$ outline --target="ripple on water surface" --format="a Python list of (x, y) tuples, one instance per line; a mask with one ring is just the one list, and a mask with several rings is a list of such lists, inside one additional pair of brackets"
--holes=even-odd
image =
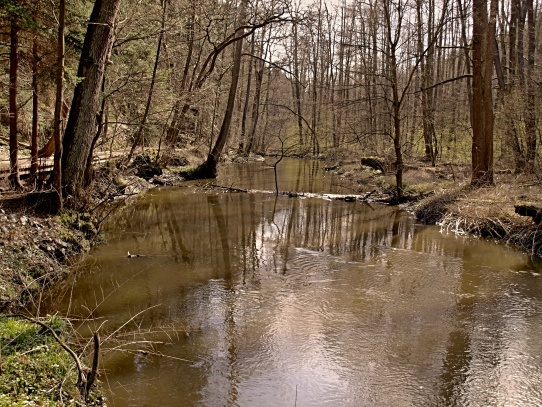
[[(93, 251), (89, 272), (78, 279), (63, 306), (80, 316), (92, 309), (96, 321), (109, 320), (103, 329), (111, 332), (142, 310), (149, 309), (123, 330), (176, 328), (188, 334), (155, 334), (163, 343), (153, 349), (163, 356), (140, 353), (110, 353), (104, 368), (113, 393), (112, 406), (184, 405), (189, 406), (422, 406), (542, 405), (542, 280), (539, 267), (525, 255), (481, 240), (461, 239), (439, 233), (438, 228), (419, 226), (411, 217), (392, 208), (312, 199), (293, 199), (265, 194), (218, 194), (210, 191), (156, 190), (118, 216), (113, 227), (124, 231)], [(126, 251), (153, 255), (127, 260)], [(312, 167), (309, 173), (315, 183), (322, 181)], [(242, 172), (243, 179), (252, 182), (251, 174)], [(334, 183), (325, 178), (327, 193)], [(254, 177), (268, 176), (263, 170)], [(294, 173), (307, 171), (296, 166)]]

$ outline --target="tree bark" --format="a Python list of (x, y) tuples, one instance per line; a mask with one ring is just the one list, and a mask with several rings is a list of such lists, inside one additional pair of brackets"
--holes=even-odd
[(240, 13), (236, 35), (237, 39), (232, 69), (232, 79), (228, 96), (226, 110), (219, 134), (217, 138), (216, 142), (207, 159), (196, 171), (202, 178), (216, 178), (217, 174), (217, 166), (228, 137), (233, 115), (241, 65), (244, 31), (243, 26), (245, 18), (247, 4), (247, 0), (241, 0)]
[(18, 65), (19, 59), (18, 52), (19, 40), (18, 35), (20, 27), (14, 16), (11, 22), (10, 41), (10, 50), (9, 105), (10, 116), (9, 121), (10, 135), (9, 139), (10, 155), (10, 173), (9, 178), (10, 186), (15, 189), (19, 189), (22, 187), (20, 182), (18, 166), (18, 108), (17, 104), (18, 78)]
[(78, 77), (85, 78), (75, 87), (73, 99), (63, 141), (64, 153), (62, 157), (62, 177), (64, 193), (72, 195), (77, 199), (81, 194), (85, 167), (90, 151), (93, 138), (96, 132), (96, 117), (98, 112), (100, 92), (106, 62), (110, 54), (114, 33), (114, 24), (121, 0), (96, 0), (90, 19), (78, 68)]
[(58, 211), (62, 211), (61, 184), (62, 177), (61, 170), (62, 144), (62, 139), (61, 135), (62, 129), (63, 86), (63, 77), (65, 54), (65, 42), (64, 38), (65, 34), (65, 0), (60, 0), (59, 7), (58, 49), (57, 52), (56, 92), (53, 136), (54, 134), (55, 147), (53, 171), (53, 188), (57, 194), (57, 205), (54, 206)]
[(494, 11), (497, 1), (491, 0), (491, 15), (488, 19), (487, 0), (473, 0), (473, 7), (473, 93), (472, 126), (473, 130), (472, 145), (472, 174), (471, 183), (476, 186), (487, 185), (493, 185), (494, 181), (493, 175), (493, 120), (492, 89), (491, 84), (493, 68), (493, 39), (495, 27), (495, 18)]

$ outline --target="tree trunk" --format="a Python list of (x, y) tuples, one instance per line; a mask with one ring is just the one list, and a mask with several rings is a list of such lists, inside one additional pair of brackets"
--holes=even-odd
[[(179, 98), (185, 97), (184, 93), (186, 90), (188, 81), (189, 71), (192, 64), (192, 58), (194, 47), (194, 34), (195, 36), (194, 23), (196, 18), (195, 14), (196, 10), (195, 5), (192, 4), (192, 12), (190, 16), (190, 19), (186, 26), (186, 30), (188, 34), (188, 47), (179, 92)], [(179, 134), (181, 121), (183, 120), (185, 114), (188, 110), (189, 104), (185, 103), (182, 99), (178, 99), (175, 103), (173, 110), (173, 118), (167, 130), (166, 141), (171, 144), (174, 148)], [(192, 75), (191, 82), (193, 81), (194, 75)]]
[(491, 15), (488, 19), (487, 3), (485, 0), (473, 0), (473, 107), (472, 116), (473, 120), (472, 159), (472, 174), (471, 183), (476, 186), (485, 185), (493, 185), (493, 118), (492, 89), (491, 84), (493, 68), (493, 39), (495, 27), (495, 18), (494, 11), (497, 1), (491, 0)]
[(10, 130), (9, 144), (10, 150), (10, 173), (9, 178), (10, 186), (15, 189), (19, 189), (22, 187), (19, 179), (18, 160), (18, 108), (17, 104), (18, 70), (18, 61), (19, 63), (18, 48), (19, 42), (18, 35), (20, 27), (14, 17), (11, 22), (10, 41), (10, 67), (9, 90), (9, 102), (10, 120), (9, 118)]
[[(249, 153), (253, 151), (255, 143), (257, 127), (259, 118), (261, 95), (265, 66), (265, 60), (269, 52), (270, 44), (270, 37), (273, 30), (269, 29), (268, 34), (267, 46), (266, 44), (265, 37), (266, 33), (262, 31), (262, 36), (260, 46), (263, 53), (263, 61), (256, 60), (254, 61), (255, 67), (256, 80), (255, 87), (256, 87), (253, 101), (252, 114), (252, 125), (248, 144), (246, 148), (246, 152)], [(265, 51), (263, 51), (264, 45), (266, 46)]]
[(472, 59), (469, 52), (469, 46), (467, 36), (467, 12), (466, 7), (461, 0), (457, 0), (460, 15), (461, 23), (461, 37), (462, 47), (464, 51), (466, 73), (467, 75), (466, 82), (469, 105), (469, 117), (472, 127), (473, 123), (473, 118), (472, 114), (473, 110), (473, 99), (472, 81), (470, 76), (471, 74)]
[(129, 163), (134, 153), (137, 146), (141, 145), (143, 153), (144, 143), (144, 129), (147, 119), (151, 104), (159, 61), (162, 44), (163, 37), (165, 30), (165, 24), (167, 8), (166, 6), (167, 2), (163, 0), (163, 11), (160, 34), (158, 40), (157, 50), (152, 74), (147, 101), (142, 119), (138, 129), (138, 131), (131, 148), (128, 156), (125, 162)]
[(511, 0), (510, 9), (511, 7), (509, 30), (509, 68), (510, 86), (514, 80), (517, 70), (517, 50), (516, 46), (519, 17), (521, 6), (521, 0)]
[(255, 51), (255, 35), (256, 34), (252, 33), (251, 38), (250, 57), (248, 60), (248, 66), (247, 81), (245, 98), (242, 115), (241, 124), (241, 131), (239, 148), (239, 152), (242, 153), (248, 152), (246, 150), (246, 146), (250, 143), (246, 138), (247, 121), (249, 109), (251, 92), (252, 77), (253, 65), (252, 57)]
[(64, 40), (65, 22), (65, 0), (60, 0), (59, 7), (58, 49), (57, 53), (56, 92), (53, 135), (55, 143), (55, 147), (53, 173), (53, 188), (57, 194), (57, 201), (55, 207), (58, 211), (62, 211), (61, 184), (62, 177), (61, 170), (62, 144), (61, 138), (62, 124), (63, 90), (63, 77), (65, 54), (65, 44)]
[[(32, 121), (31, 148), (31, 165), (30, 169), (31, 183), (35, 186), (37, 177), (38, 165), (38, 133), (39, 111), (39, 90), (38, 79), (39, 63), (38, 46), (37, 33), (33, 37), (32, 58)], [(39, 13), (40, 2), (38, 1), (34, 10), (34, 19), (36, 20)]]
[(535, 93), (537, 85), (533, 77), (533, 72), (535, 64), (535, 52), (536, 48), (535, 39), (535, 16), (533, 8), (533, 0), (526, 0), (527, 15), (528, 35), (528, 50), (526, 76), (526, 97), (525, 120), (526, 144), (526, 158), (528, 169), (533, 170), (536, 153), (537, 143), (536, 106), (536, 100)]
[(297, 116), (297, 122), (299, 137), (299, 143), (300, 147), (303, 146), (304, 141), (303, 134), (303, 130), (301, 100), (301, 90), (299, 62), (299, 57), (298, 55), (299, 51), (298, 26), (296, 20), (293, 23), (293, 31), (294, 53), (293, 57), (294, 71), (294, 94), (295, 104)]
[(247, 4), (247, 0), (241, 0), (240, 13), (236, 31), (236, 35), (237, 39), (232, 69), (232, 79), (228, 96), (225, 114), (217, 140), (207, 159), (195, 172), (202, 178), (216, 178), (217, 174), (217, 166), (228, 137), (233, 115), (241, 65), (244, 29), (242, 27), (244, 23)]
[(402, 199), (404, 190), (403, 183), (403, 157), (402, 152), (401, 115), (401, 100), (398, 87), (399, 85), (397, 67), (397, 44), (400, 37), (400, 24), (397, 28), (395, 35), (392, 35), (393, 26), (391, 20), (389, 0), (384, 1), (384, 10), (386, 22), (387, 38), (387, 49), (388, 61), (386, 61), (389, 66), (390, 72), (390, 79), (392, 90), (392, 100), (393, 106), (392, 110), (393, 126), (393, 139), (396, 162), (395, 161), (397, 200), (399, 201)]
[(84, 79), (76, 86), (63, 142), (64, 153), (62, 157), (62, 177), (64, 192), (73, 196), (77, 199), (81, 194), (85, 167), (90, 151), (93, 138), (96, 132), (96, 117), (98, 112), (100, 91), (106, 62), (110, 54), (113, 41), (115, 21), (121, 0), (96, 0), (90, 19), (81, 55), (77, 76)]

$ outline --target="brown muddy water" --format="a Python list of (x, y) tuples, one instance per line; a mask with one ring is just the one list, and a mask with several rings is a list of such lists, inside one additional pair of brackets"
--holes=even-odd
[[(421, 225), (410, 215), (391, 207), (319, 199), (276, 197), (272, 195), (208, 191), (190, 185), (186, 187), (153, 189), (111, 219), (107, 227), (107, 243), (94, 248), (75, 277), (55, 293), (54, 310), (72, 317), (94, 318), (79, 328), (83, 336), (100, 326), (104, 350), (101, 380), (112, 406), (542, 406), (542, 268), (526, 254), (486, 241), (449, 235), (437, 227)], [(333, 176), (320, 170), (321, 163), (287, 160), (280, 164), (279, 188), (283, 190), (348, 193)], [(261, 164), (224, 166), (218, 183), (239, 188), (274, 189), (273, 172)], [(127, 252), (145, 255), (127, 259)]]

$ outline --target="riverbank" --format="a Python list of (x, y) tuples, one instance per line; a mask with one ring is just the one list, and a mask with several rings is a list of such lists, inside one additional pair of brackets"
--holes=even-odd
[[(405, 193), (423, 198), (401, 205), (404, 209), (414, 214), (421, 222), (440, 226), (444, 231), (461, 235), (469, 235), (493, 239), (499, 243), (516, 246), (536, 257), (542, 257), (542, 227), (534, 221), (532, 216), (523, 216), (517, 213), (517, 207), (537, 207), (542, 200), (542, 182), (535, 174), (525, 175), (517, 175), (505, 170), (496, 171), (494, 187), (475, 188), (470, 185), (470, 166), (445, 163), (432, 167), (428, 162), (406, 166), (405, 177)], [(393, 173), (384, 173), (362, 165), (357, 161), (347, 161), (334, 166), (333, 171), (358, 184), (361, 190), (375, 188), (391, 192), (394, 188), (395, 179)]]
[[(99, 389), (89, 387), (90, 391), (85, 397), (87, 390), (79, 376), (79, 368), (92, 365), (92, 348), (80, 341), (69, 320), (59, 316), (31, 317), (39, 314), (43, 292), (66, 277), (73, 269), (78, 256), (87, 251), (100, 239), (99, 230), (103, 221), (131, 197), (139, 194), (158, 184), (166, 184), (176, 177), (165, 172), (151, 181), (135, 174), (140, 170), (134, 167), (121, 171), (111, 164), (96, 169), (94, 186), (89, 193), (85, 207), (81, 211), (68, 210), (58, 215), (52, 216), (43, 211), (48, 195), (44, 193), (19, 194), (4, 192), (0, 197), (0, 336), (2, 359), (0, 381), (0, 405), (49, 405), (54, 406), (75, 405), (103, 406), (106, 402)], [(74, 360), (81, 357), (81, 367)], [(73, 355), (66, 349), (73, 349)]]

